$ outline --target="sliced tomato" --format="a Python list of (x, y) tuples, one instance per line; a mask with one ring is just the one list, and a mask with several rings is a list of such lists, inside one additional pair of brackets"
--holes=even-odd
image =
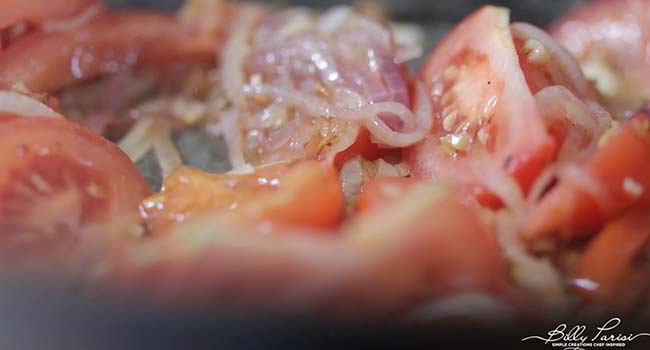
[(360, 213), (372, 212), (384, 208), (390, 207), (393, 202), (402, 196), (419, 181), (411, 178), (397, 177), (386, 177), (371, 180), (363, 184), (361, 192), (356, 203), (356, 210)]
[(630, 211), (608, 223), (605, 227), (588, 246), (585, 253), (577, 263), (574, 273), (575, 283), (578, 288), (579, 294), (589, 301), (606, 306), (620, 308), (632, 306), (643, 290), (638, 282), (647, 283), (647, 273), (639, 280), (635, 275), (639, 273), (634, 266), (634, 260), (647, 245), (650, 240), (650, 210), (648, 206), (640, 209)]
[(474, 154), (487, 153), (494, 163), (506, 170), (515, 178), (525, 192), (529, 189), (537, 176), (555, 157), (558, 145), (549, 134), (546, 126), (539, 112), (519, 63), (519, 59), (509, 26), (508, 10), (487, 6), (474, 13), (457, 26), (431, 54), (421, 73), (431, 95), (434, 109), (434, 130), (428, 138), (416, 146), (406, 149), (404, 154), (412, 169), (412, 176), (416, 178), (441, 178), (457, 185), (486, 204), (496, 205), (500, 201), (483, 187), (478, 176), (471, 171), (471, 162)]
[[(406, 312), (437, 298), (464, 292), (492, 295), (499, 299), (508, 293), (507, 267), (494, 236), (473, 207), (463, 204), (455, 194), (435, 186), (414, 187), (392, 205), (390, 210), (366, 214), (343, 227), (341, 235), (305, 235), (300, 232), (272, 235), (255, 234), (255, 228), (238, 225), (235, 229), (209, 216), (171, 235), (163, 235), (128, 246), (113, 257), (105, 279), (108, 288), (120, 288), (142, 294), (148, 298), (159, 298), (181, 302), (227, 303), (227, 307), (288, 312), (309, 310), (319, 317), (332, 315), (362, 318), (377, 315), (394, 317), (395, 312)], [(145, 262), (138, 258), (152, 254), (158, 258)]]
[(64, 20), (80, 14), (85, 10), (92, 6), (101, 4), (101, 0), (32, 0), (28, 1), (12, 0), (0, 0), (0, 7), (2, 10), (0, 13), (0, 29), (21, 22), (25, 22), (38, 25), (47, 20)]
[(194, 61), (209, 62), (215, 58), (220, 41), (212, 32), (205, 32), (181, 23), (178, 19), (172, 16), (156, 13), (130, 11), (128, 12), (106, 12), (79, 27), (68, 30), (48, 33), (33, 33), (22, 37), (7, 48), (0, 56), (0, 88), (8, 88), (21, 81), (33, 92), (55, 92), (64, 87), (78, 82), (91, 79), (103, 74), (113, 73), (136, 64), (143, 66), (153, 66), (183, 61)]
[(605, 99), (606, 105), (612, 114), (620, 118), (627, 114), (647, 105), (650, 97), (650, 61), (648, 57), (648, 48), (650, 44), (650, 0), (597, 0), (587, 2), (560, 19), (550, 27), (549, 32), (577, 58), (588, 78), (594, 81), (596, 86)]
[(194, 168), (186, 167), (176, 171), (165, 180), (163, 192), (146, 200), (143, 205), (146, 223), (153, 232), (163, 232), (193, 217), (211, 213), (215, 215), (230, 213), (248, 220), (265, 221), (282, 226), (299, 226), (325, 229), (335, 227), (341, 222), (343, 211), (343, 195), (341, 182), (334, 168), (316, 161), (307, 161), (290, 167), (285, 164), (268, 166), (259, 169), (252, 174), (243, 175), (221, 174), (209, 174)]
[(590, 234), (599, 228), (607, 221), (619, 215), (629, 208), (637, 205), (650, 203), (650, 130), (647, 116), (641, 115), (628, 124), (613, 128), (604, 135), (599, 149), (581, 168), (584, 176), (579, 179), (560, 180), (528, 214), (524, 230), (529, 238), (537, 238), (551, 234), (557, 234), (561, 237), (568, 238)]
[(148, 185), (128, 157), (110, 142), (63, 119), (45, 118), (14, 118), (0, 122), (0, 159), (3, 165), (0, 169), (0, 244), (2, 255), (28, 253), (61, 253), (69, 251), (86, 234), (94, 230), (111, 232), (117, 235), (130, 233), (139, 227), (138, 205), (150, 192)]

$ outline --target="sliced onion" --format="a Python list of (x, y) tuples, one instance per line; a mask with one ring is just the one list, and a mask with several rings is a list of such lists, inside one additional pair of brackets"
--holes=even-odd
[(556, 118), (564, 116), (571, 124), (580, 126), (593, 135), (597, 135), (599, 126), (599, 122), (593, 114), (591, 110), (587, 108), (585, 104), (566, 88), (558, 85), (546, 87), (541, 90), (535, 95), (535, 99), (543, 116), (550, 122), (556, 121)]
[[(384, 104), (385, 109), (377, 114), (374, 114), (372, 118), (364, 123), (366, 127), (371, 133), (374, 139), (387, 146), (396, 147), (406, 147), (415, 144), (424, 138), (429, 132), (433, 125), (432, 107), (429, 99), (421, 82), (416, 82), (415, 88), (416, 94), (415, 115), (406, 109), (403, 105), (392, 103), (390, 105)], [(405, 127), (410, 130), (406, 132), (395, 132), (383, 121), (379, 117), (379, 113), (390, 113), (401, 117), (404, 122)], [(373, 105), (368, 105), (367, 108), (373, 108), (370, 106), (383, 105), (381, 104), (375, 104)], [(394, 108), (388, 108), (389, 106)]]
[(241, 102), (241, 91), (245, 81), (243, 68), (244, 66), (243, 62), (250, 49), (249, 37), (254, 27), (255, 23), (259, 18), (261, 14), (257, 8), (244, 6), (241, 10), (241, 17), (234, 23), (236, 23), (223, 50), (222, 57), (223, 86), (228, 98), (237, 103)]
[(154, 118), (142, 118), (136, 122), (118, 144), (118, 145), (130, 158), (135, 164), (144, 157), (151, 149), (153, 145)]
[(350, 122), (344, 127), (339, 129), (336, 135), (337, 140), (331, 147), (330, 152), (330, 156), (334, 156), (342, 151), (346, 150), (354, 144), (357, 139), (359, 133), (360, 127), (357, 123)]
[(375, 163), (376, 171), (375, 177), (377, 178), (386, 177), (399, 177), (401, 176), (400, 172), (396, 167), (382, 159), (378, 159)]
[(163, 178), (165, 178), (171, 174), (175, 170), (183, 165), (182, 159), (174, 142), (173, 143), (171, 128), (168, 122), (160, 122), (156, 127), (155, 135), (153, 137), (153, 146), (158, 163), (162, 172)]
[[(276, 86), (268, 85), (243, 90), (250, 94), (270, 95), (277, 99), (310, 115), (321, 117), (335, 117), (340, 119), (363, 123), (377, 142), (387, 146), (399, 148), (412, 145), (423, 139), (430, 130), (433, 122), (430, 101), (427, 97), (424, 88), (418, 82), (416, 86), (417, 96), (416, 113), (411, 112), (406, 106), (395, 102), (385, 102), (370, 104), (354, 109), (346, 109), (329, 103), (323, 99), (308, 93), (292, 89), (283, 89)], [(389, 114), (397, 116), (402, 121), (407, 131), (403, 132), (394, 131), (380, 118), (380, 114)]]
[(477, 179), (491, 192), (497, 195), (503, 202), (508, 210), (515, 215), (520, 215), (525, 209), (525, 203), (524, 196), (520, 187), (512, 176), (505, 171), (502, 166), (483, 154), (476, 154), (470, 163), (471, 168)]
[(409, 105), (410, 99), (408, 87), (401, 66), (395, 62), (393, 58), (387, 55), (383, 55), (381, 58), (382, 77), (392, 100), (405, 105)]
[(227, 145), (230, 163), (233, 168), (243, 168), (247, 163), (245, 160), (243, 151), (241, 131), (238, 124), (238, 111), (235, 109), (231, 109), (222, 113), (219, 125), (220, 125), (220, 131)]
[(364, 170), (361, 163), (363, 160), (359, 157), (353, 159), (346, 162), (341, 169), (340, 174), (341, 181), (344, 195), (346, 200), (350, 201), (357, 195), (361, 192), (361, 188), (363, 184), (364, 180)]
[(395, 58), (397, 63), (401, 64), (421, 57), (423, 53), (423, 49), (422, 45), (425, 41), (424, 32), (420, 26), (400, 23), (391, 23), (391, 30), (397, 44), (397, 48)]
[[(586, 151), (594, 147), (602, 134), (611, 127), (612, 120), (609, 114), (596, 103), (592, 101), (582, 101), (576, 97), (573, 93), (563, 86), (549, 86), (541, 90), (535, 95), (535, 99), (541, 113), (549, 125), (555, 122), (565, 119), (572, 125), (569, 129), (569, 134), (559, 155), (559, 159), (563, 160), (570, 157), (574, 159), (583, 155), (580, 151), (582, 149)], [(584, 136), (580, 135), (580, 131), (585, 131), (589, 134), (591, 141), (589, 145), (579, 145)], [(575, 126), (579, 127), (583, 130), (576, 130)]]
[(518, 22), (510, 25), (513, 37), (526, 41), (530, 39), (534, 39), (543, 45), (551, 56), (551, 59), (560, 72), (553, 77), (555, 82), (564, 82), (566, 77), (569, 79), (570, 87), (581, 98), (591, 97), (589, 83), (585, 77), (578, 63), (572, 55), (563, 47), (558, 43), (543, 30), (530, 24)]
[(44, 103), (33, 98), (15, 91), (5, 90), (0, 90), (0, 111), (3, 112), (28, 117), (41, 117), (64, 118), (61, 114), (55, 111)]
[(320, 19), (317, 24), (317, 29), (320, 33), (325, 34), (330, 34), (342, 26), (349, 16), (353, 15), (353, 10), (348, 6), (335, 6), (322, 15)]
[(505, 211), (501, 211), (495, 214), (497, 233), (497, 238), (506, 258), (510, 262), (513, 278), (516, 284), (532, 292), (542, 303), (539, 310), (544, 310), (556, 318), (559, 313), (568, 311), (569, 298), (566, 292), (564, 279), (548, 258), (542, 258), (534, 256), (530, 253), (518, 234), (519, 230), (516, 217)]

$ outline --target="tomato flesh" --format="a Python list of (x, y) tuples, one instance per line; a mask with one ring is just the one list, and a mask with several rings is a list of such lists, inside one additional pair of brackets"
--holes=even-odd
[(441, 178), (457, 185), (467, 193), (474, 195), (484, 204), (494, 206), (499, 204), (499, 200), (483, 187), (477, 175), (471, 172), (472, 155), (487, 152), (495, 163), (504, 168), (518, 181), (524, 192), (528, 190), (541, 170), (554, 159), (558, 147), (548, 133), (519, 64), (519, 60), (509, 28), (509, 16), (506, 10), (487, 6), (465, 19), (431, 54), (421, 73), (432, 97), (435, 123), (432, 135), (416, 146), (406, 149), (404, 154), (412, 169), (412, 176), (418, 178)]
[(281, 165), (274, 165), (261, 168), (254, 173), (245, 175), (223, 174), (209, 174), (197, 169), (187, 167), (178, 170), (166, 179), (163, 192), (146, 200), (143, 205), (146, 223), (152, 232), (163, 232), (193, 217), (204, 215), (234, 214), (249, 220), (266, 221), (281, 226), (298, 226), (324, 229), (336, 227), (342, 219), (343, 207), (343, 193), (338, 175), (332, 167), (316, 161), (307, 161), (293, 166)]
[(138, 206), (141, 200), (150, 193), (149, 187), (130, 160), (117, 147), (106, 140), (62, 119), (15, 118), (0, 123), (0, 157), (4, 165), (0, 171), (0, 246), (14, 254), (25, 252), (34, 253), (59, 252), (71, 249), (87, 229), (113, 233), (118, 236), (126, 234), (139, 226)]
[(396, 200), (402, 196), (418, 182), (410, 178), (396, 177), (384, 177), (365, 182), (356, 203), (356, 210), (360, 213), (365, 213), (383, 209), (389, 207)]
[(574, 181), (560, 181), (530, 212), (526, 221), (525, 230), (529, 238), (537, 238), (550, 234), (558, 234), (562, 237), (569, 238), (591, 234), (607, 221), (636, 205), (650, 203), (650, 163), (650, 134), (647, 117), (640, 115), (628, 124), (613, 129), (606, 134), (599, 150), (588, 159), (581, 167), (588, 178), (579, 181), (588, 181), (597, 187), (594, 194)]
[[(584, 255), (580, 259), (573, 270), (578, 294), (587, 300), (596, 303), (601, 307), (605, 306), (617, 311), (633, 306), (634, 300), (638, 300), (644, 290), (643, 285), (647, 285), (647, 275), (635, 270), (634, 259), (639, 255), (650, 239), (650, 210), (647, 206), (627, 212), (609, 222), (604, 228), (589, 244)], [(640, 278), (634, 278), (637, 273), (641, 274)]]

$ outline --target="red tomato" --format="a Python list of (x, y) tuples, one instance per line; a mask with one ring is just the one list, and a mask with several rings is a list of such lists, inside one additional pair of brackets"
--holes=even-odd
[(404, 154), (412, 169), (412, 176), (416, 178), (441, 178), (458, 185), (468, 193), (476, 196), (483, 204), (494, 205), (500, 202), (482, 186), (471, 169), (472, 155), (487, 152), (495, 163), (505, 168), (518, 182), (524, 191), (528, 190), (539, 173), (554, 159), (557, 147), (540, 115), (520, 65), (509, 27), (509, 16), (506, 10), (487, 6), (470, 16), (457, 26), (431, 54), (421, 73), (431, 95), (434, 108), (434, 128), (432, 134), (419, 144), (406, 150)]
[(561, 181), (552, 188), (528, 214), (524, 231), (530, 239), (550, 234), (556, 234), (568, 238), (592, 233), (609, 220), (619, 215), (632, 206), (650, 203), (650, 127), (647, 117), (641, 115), (626, 125), (612, 129), (606, 133), (599, 149), (581, 168), (587, 176), (585, 178)]
[(30, 24), (40, 24), (45, 20), (61, 20), (79, 15), (85, 10), (94, 5), (102, 4), (100, 0), (31, 0), (27, 1), (15, 0), (0, 0), (0, 28), (1, 29), (19, 22), (26, 22)]
[(332, 167), (316, 161), (307, 161), (293, 166), (279, 165), (264, 167), (249, 175), (209, 174), (194, 168), (187, 167), (177, 170), (165, 180), (163, 192), (148, 199), (143, 205), (147, 225), (154, 232), (166, 231), (175, 224), (186, 221), (192, 217), (204, 215), (208, 213), (219, 214), (230, 213), (241, 216), (247, 220), (267, 221), (282, 226), (300, 226), (323, 229), (336, 227), (341, 222), (343, 211), (343, 195), (341, 183), (337, 173)]
[(33, 92), (54, 92), (66, 86), (96, 77), (102, 74), (114, 73), (121, 69), (135, 65), (158, 65), (180, 61), (214, 61), (220, 41), (211, 33), (207, 33), (182, 24), (175, 17), (155, 13), (128, 11), (130, 12), (106, 12), (81, 26), (65, 31), (46, 33), (32, 33), (21, 38), (7, 48), (0, 56), (0, 88), (8, 88), (19, 82), (23, 83)]
[[(508, 289), (506, 264), (494, 236), (473, 207), (463, 204), (455, 194), (436, 187), (424, 185), (406, 193), (403, 198), (393, 203), (390, 210), (364, 215), (343, 228), (342, 235), (305, 235), (299, 232), (276, 235), (254, 234), (255, 229), (240, 226), (233, 228), (208, 216), (198, 223), (170, 235), (163, 235), (128, 246), (114, 256), (104, 280), (109, 288), (121, 288), (140, 293), (147, 298), (160, 298), (177, 302), (207, 302), (259, 311), (269, 309), (288, 312), (309, 310), (318, 316), (331, 315), (362, 317), (374, 315), (390, 316), (429, 303), (437, 297), (476, 292), (503, 297)], [(152, 256), (157, 258), (144, 261), (139, 258)]]
[(8, 121), (14, 120), (21, 117), (19, 115), (1, 112), (0, 113), (0, 123)]
[(87, 233), (97, 230), (126, 234), (139, 226), (138, 204), (150, 193), (148, 185), (128, 157), (110, 142), (63, 119), (45, 118), (16, 118), (0, 123), (0, 157), (3, 165), (0, 169), (0, 246), (4, 253), (19, 254), (23, 252), (66, 252)]
[[(600, 305), (614, 308), (618, 311), (624, 311), (620, 308), (630, 307), (645, 290), (642, 286), (643, 283), (647, 284), (647, 274), (635, 275), (634, 259), (639, 255), (650, 239), (650, 209), (645, 207), (630, 211), (608, 223), (602, 231), (589, 244), (585, 253), (578, 262), (575, 268), (574, 276), (579, 293), (586, 299)], [(635, 277), (642, 277), (636, 280)]]
[(650, 44), (650, 0), (597, 0), (587, 2), (556, 22), (549, 30), (557, 40), (565, 46), (580, 62), (587, 77), (596, 82), (596, 86), (606, 100), (606, 105), (612, 113), (619, 117), (647, 105), (650, 94), (650, 62), (648, 48)]
[(358, 212), (365, 213), (389, 207), (393, 202), (401, 197), (418, 182), (412, 178), (396, 177), (386, 177), (367, 181), (363, 186), (356, 203), (356, 208)]

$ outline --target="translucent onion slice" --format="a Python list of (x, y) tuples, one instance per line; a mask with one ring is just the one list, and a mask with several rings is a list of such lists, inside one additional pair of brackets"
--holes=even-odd
[(42, 117), (63, 118), (63, 116), (42, 102), (29, 96), (14, 91), (6, 90), (0, 90), (0, 112), (3, 112), (28, 117)]
[[(359, 108), (344, 108), (331, 104), (325, 100), (312, 94), (293, 89), (283, 88), (271, 85), (248, 86), (243, 90), (250, 95), (265, 95), (270, 96), (309, 115), (320, 117), (335, 118), (357, 122), (362, 122), (370, 132), (377, 143), (391, 147), (406, 147), (414, 144), (423, 139), (431, 129), (433, 122), (431, 104), (422, 85), (418, 82), (416, 86), (416, 99), (415, 114), (402, 104), (395, 102), (384, 102), (367, 104)], [(380, 117), (383, 113), (397, 116), (403, 123), (405, 131), (395, 131)]]
[(241, 103), (241, 91), (245, 81), (243, 68), (244, 66), (243, 62), (250, 49), (249, 40), (249, 36), (261, 14), (257, 8), (253, 7), (244, 6), (241, 11), (240, 18), (234, 23), (236, 23), (223, 50), (222, 57), (223, 87), (229, 99), (237, 103)]
[(153, 146), (154, 118), (142, 118), (137, 121), (117, 145), (130, 157), (130, 158), (135, 164), (139, 161), (150, 151)]
[(600, 123), (592, 112), (585, 104), (566, 88), (562, 86), (550, 86), (541, 90), (536, 94), (535, 99), (543, 116), (547, 119), (547, 122), (554, 122), (556, 118), (564, 116), (571, 124), (580, 126), (593, 135), (597, 135)]
[[(549, 125), (564, 119), (570, 123), (569, 132), (559, 155), (559, 160), (564, 160), (568, 158), (575, 159), (580, 158), (583, 154), (582, 150), (587, 151), (593, 148), (604, 132), (612, 126), (612, 118), (606, 111), (595, 102), (591, 101), (582, 101), (576, 97), (573, 93), (563, 86), (550, 86), (541, 90), (535, 95), (535, 99), (541, 113)], [(592, 141), (587, 145), (579, 145), (585, 140), (584, 132), (587, 132)]]
[(520, 187), (513, 177), (504, 170), (502, 166), (484, 154), (477, 154), (470, 163), (471, 169), (476, 176), (487, 189), (498, 196), (503, 202), (508, 210), (515, 215), (520, 215), (525, 210), (525, 203), (524, 196)]
[[(432, 109), (431, 103), (426, 93), (424, 88), (420, 82), (416, 82), (415, 89), (416, 95), (415, 110), (414, 114), (403, 105), (396, 103), (387, 102), (383, 103), (368, 105), (362, 108), (360, 112), (360, 116), (370, 116), (364, 124), (375, 140), (384, 145), (398, 148), (410, 146), (420, 141), (428, 134), (431, 129), (433, 124)], [(379, 116), (381, 113), (389, 113), (398, 116), (404, 122), (405, 132), (398, 132), (391, 129)]]
[(552, 69), (549, 70), (553, 75), (553, 80), (558, 83), (565, 82), (565, 77), (569, 79), (570, 88), (581, 98), (585, 98), (591, 96), (589, 83), (585, 77), (578, 63), (570, 53), (543, 30), (530, 24), (518, 22), (510, 25), (513, 37), (521, 39), (525, 41), (532, 39), (542, 44), (550, 55), (551, 63), (555, 63), (552, 68), (557, 68), (560, 72), (556, 72)]
[(153, 148), (162, 173), (163, 178), (167, 177), (175, 170), (182, 166), (183, 162), (179, 152), (172, 138), (172, 131), (168, 122), (160, 122), (156, 127), (155, 133), (153, 137)]

